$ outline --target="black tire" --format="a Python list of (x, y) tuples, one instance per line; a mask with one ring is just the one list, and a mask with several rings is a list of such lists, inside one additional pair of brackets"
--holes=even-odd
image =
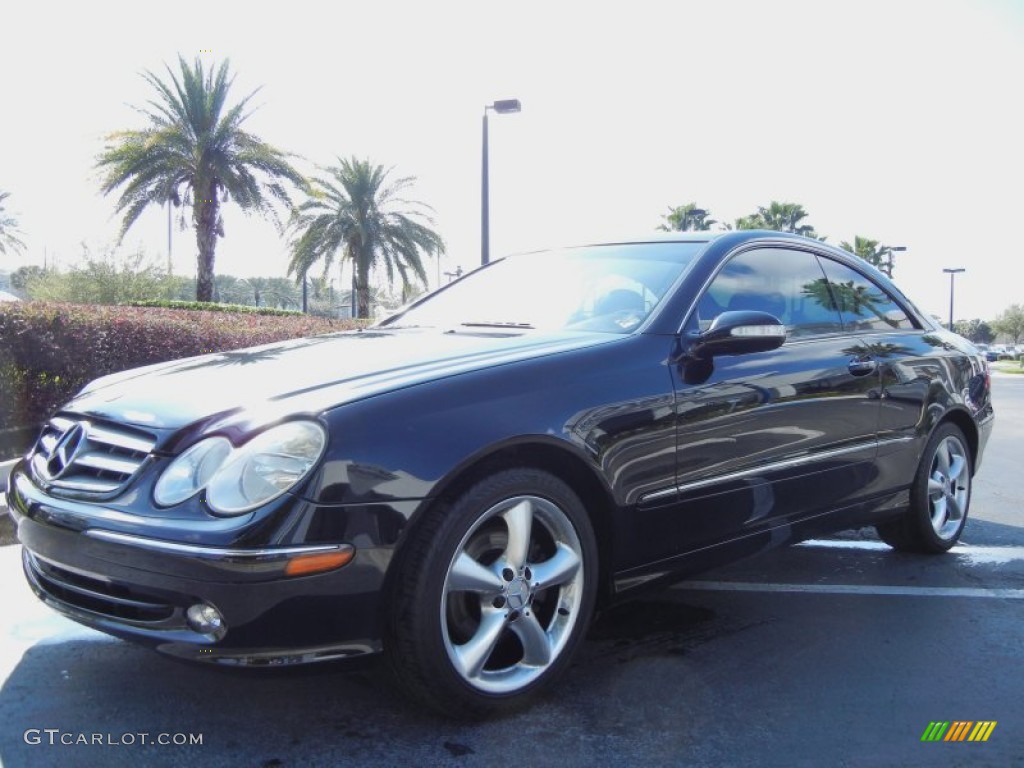
[(416, 701), (449, 717), (476, 718), (521, 707), (563, 672), (587, 630), (593, 610), (598, 572), (596, 539), (584, 507), (570, 487), (554, 475), (536, 469), (518, 468), (500, 471), (478, 481), (449, 506), (436, 506), (418, 523), (400, 553), (391, 587), (384, 638), (385, 651), (400, 688)]
[(946, 552), (958, 542), (966, 522), (970, 503), (973, 463), (966, 439), (960, 428), (951, 423), (945, 423), (934, 432), (925, 449), (911, 488), (909, 508), (901, 516), (876, 526), (880, 538), (895, 549), (902, 551), (938, 554)]

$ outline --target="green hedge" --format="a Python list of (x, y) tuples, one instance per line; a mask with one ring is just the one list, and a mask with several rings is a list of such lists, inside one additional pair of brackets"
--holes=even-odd
[(263, 315), (282, 316), (302, 316), (302, 313), (296, 310), (289, 310), (266, 307), (255, 307), (247, 305), (175, 300), (147, 300), (128, 302), (126, 306), (137, 307), (181, 309), (183, 310), (221, 312), (244, 313)]
[(100, 376), (143, 365), (212, 352), (234, 349), (355, 327), (352, 321), (333, 320), (292, 313), (285, 315), (142, 307), (59, 304), (38, 302), (20, 303), (0, 303), (0, 461), (25, 449), (24, 435), (31, 432), (87, 383)]

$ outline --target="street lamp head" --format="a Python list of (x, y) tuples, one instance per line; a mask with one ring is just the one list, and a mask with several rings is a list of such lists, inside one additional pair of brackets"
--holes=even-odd
[(966, 272), (965, 268), (943, 268), (943, 272), (949, 274), (954, 274)]
[(888, 250), (892, 252), (905, 252), (908, 248), (905, 246), (888, 246)]
[(492, 109), (497, 113), (501, 114), (510, 113), (517, 113), (521, 111), (521, 102), (517, 99), (508, 99), (504, 100), (498, 100), (484, 109)]

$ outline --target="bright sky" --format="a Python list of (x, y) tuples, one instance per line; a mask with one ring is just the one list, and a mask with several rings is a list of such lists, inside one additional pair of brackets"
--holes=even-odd
[[(490, 117), (492, 254), (651, 231), (670, 206), (692, 201), (728, 222), (774, 200), (802, 203), (817, 231), (836, 244), (857, 234), (908, 248), (897, 257), (896, 280), (926, 311), (948, 315), (949, 279), (942, 267), (966, 267), (956, 282), (956, 318), (992, 318), (1012, 302), (1024, 302), (1020, 246), (1006, 232), (1024, 208), (1024, 116), (1020, 84), (1024, 68), (1024, 3), (1014, 0), (703, 0), (551, 2), (350, 1), (266, 3), (179, 0), (169, 3), (51, 1), (7, 6), (0, 60), (4, 84), (0, 120), (0, 186), (30, 248), (23, 259), (0, 264), (74, 262), (84, 241), (97, 251), (117, 237), (113, 198), (101, 198), (93, 164), (106, 132), (144, 126), (131, 105), (143, 105), (150, 95), (140, 71), (162, 72), (180, 54), (214, 63), (230, 57), (238, 98), (262, 85), (248, 128), (266, 141), (303, 156), (303, 171), (354, 154), (418, 177), (413, 196), (432, 205), (449, 250), (442, 272), (479, 263), (480, 134), (483, 105), (498, 99), (519, 98), (523, 113)], [(270, 225), (227, 206), (226, 236), (217, 247), (217, 272), (239, 275), (284, 275), (287, 245)], [(166, 260), (166, 214), (153, 210), (131, 229), (124, 245)], [(194, 274), (194, 234), (174, 231), (174, 271)]]

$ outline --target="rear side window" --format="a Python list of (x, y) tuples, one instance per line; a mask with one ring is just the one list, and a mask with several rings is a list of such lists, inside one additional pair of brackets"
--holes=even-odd
[(844, 330), (848, 332), (882, 331), (913, 329), (917, 326), (891, 295), (865, 276), (853, 269), (827, 258), (821, 258), (820, 262), (828, 279), (832, 295), (842, 320)]

